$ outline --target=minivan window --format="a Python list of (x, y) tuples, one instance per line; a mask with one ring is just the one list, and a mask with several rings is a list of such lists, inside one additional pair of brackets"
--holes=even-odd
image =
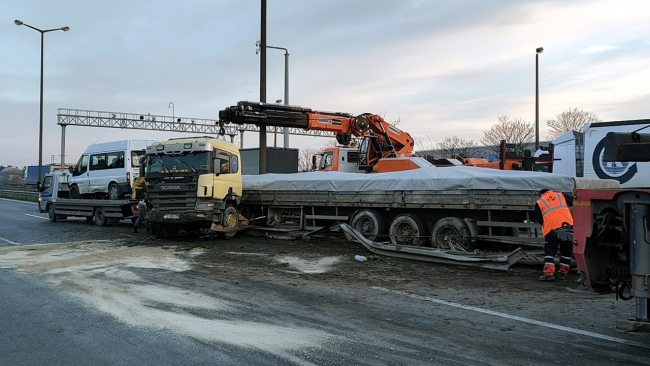
[(124, 168), (124, 151), (115, 152), (94, 154), (90, 155), (90, 170), (94, 171), (95, 170), (113, 169), (120, 168)]
[(86, 172), (88, 168), (88, 155), (82, 155), (79, 160), (75, 169), (75, 176), (78, 175), (82, 174)]
[(140, 161), (141, 157), (145, 156), (146, 153), (145, 150), (135, 150), (131, 151), (131, 165), (134, 169), (140, 166)]

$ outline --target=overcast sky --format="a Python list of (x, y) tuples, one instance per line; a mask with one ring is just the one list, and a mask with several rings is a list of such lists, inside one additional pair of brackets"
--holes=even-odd
[[(604, 121), (650, 118), (650, 3), (643, 0), (560, 1), (398, 0), (267, 0), (267, 45), (288, 48), (290, 55), (290, 104), (328, 111), (382, 114), (388, 121), (401, 120), (399, 127), (417, 137), (435, 141), (454, 135), (477, 141), (504, 114), (535, 122), (535, 48), (545, 47), (539, 58), (540, 136), (543, 140), (548, 131), (544, 122), (571, 107), (596, 113)], [(259, 101), (259, 60), (254, 43), (260, 38), (260, 0), (219, 1), (123, 0), (101, 1), (75, 0), (1, 0), (0, 5), (0, 112), (0, 165), (37, 165), (38, 157), (40, 54), (40, 33), (14, 24), (15, 18), (42, 30), (70, 26), (70, 31), (45, 33), (44, 100), (44, 164), (60, 160), (61, 128), (57, 123), (57, 108), (64, 108), (172, 116), (171, 101), (175, 116), (217, 119), (219, 110), (243, 100)], [(173, 133), (71, 126), (66, 131), (66, 162), (75, 162), (88, 144), (125, 139), (165, 139), (184, 135)], [(269, 49), (267, 56), (267, 101), (284, 99), (284, 51)], [(301, 148), (323, 146), (327, 139), (291, 137), (291, 147)], [(256, 147), (259, 137), (249, 132), (244, 137), (245, 147)]]

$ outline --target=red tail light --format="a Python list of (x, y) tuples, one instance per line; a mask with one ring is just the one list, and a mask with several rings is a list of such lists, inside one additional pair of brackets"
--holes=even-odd
[(127, 172), (126, 175), (126, 180), (129, 185), (131, 182), (131, 177), (130, 172)]

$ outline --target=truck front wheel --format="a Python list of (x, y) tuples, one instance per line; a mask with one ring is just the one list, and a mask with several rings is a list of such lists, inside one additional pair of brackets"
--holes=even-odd
[(56, 222), (57, 220), (57, 218), (55, 210), (54, 205), (51, 204), (48, 209), (48, 217), (51, 222)]
[[(223, 213), (222, 222), (222, 226), (227, 229), (235, 229), (239, 227), (239, 215), (236, 209), (233, 205), (227, 205)], [(226, 239), (232, 238), (236, 235), (237, 231), (232, 231), (220, 232), (220, 236)]]

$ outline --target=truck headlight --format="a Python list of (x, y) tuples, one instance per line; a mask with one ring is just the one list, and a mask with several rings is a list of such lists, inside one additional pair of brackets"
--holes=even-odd
[(204, 202), (197, 202), (195, 206), (195, 210), (200, 211), (213, 211), (214, 209), (214, 203)]

